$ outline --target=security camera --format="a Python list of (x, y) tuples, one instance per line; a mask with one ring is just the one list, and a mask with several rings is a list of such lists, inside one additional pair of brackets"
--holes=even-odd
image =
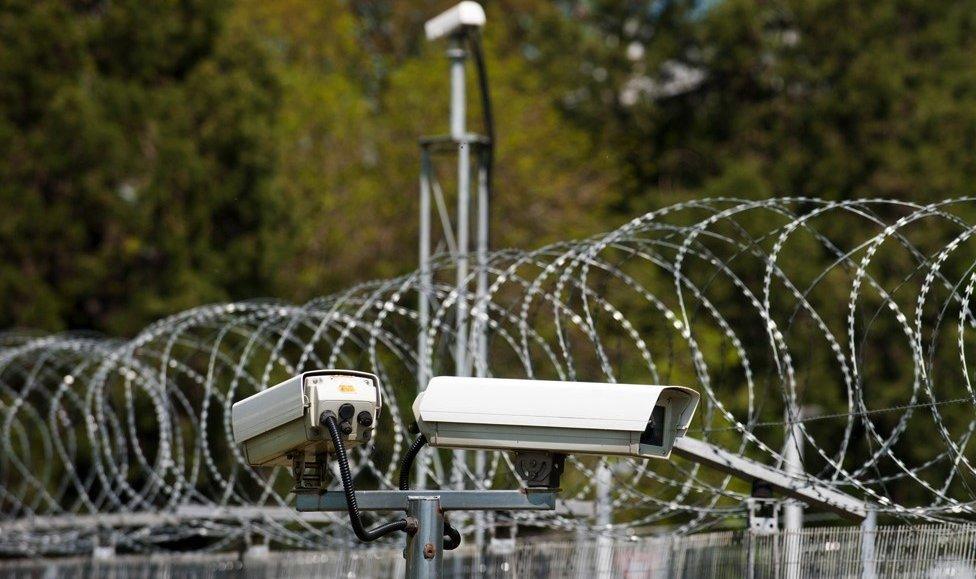
[(432, 447), (480, 449), (513, 451), (517, 454), (516, 467), (531, 486), (553, 486), (558, 479), (562, 457), (568, 454), (668, 458), (675, 440), (687, 431), (700, 397), (698, 393), (687, 387), (481, 378), (442, 377), (434, 377), (414, 402), (413, 411), (420, 430)]
[(381, 396), (377, 377), (368, 373), (345, 370), (317, 370), (306, 372), (235, 403), (232, 408), (232, 421), (234, 440), (242, 446), (248, 464), (255, 466), (291, 466), (296, 469), (296, 479), (302, 479), (306, 464), (323, 463), (327, 454), (335, 451), (334, 444), (323, 425), (326, 417), (333, 416), (347, 446), (351, 447), (367, 442), (378, 419), (381, 407)]
[(366, 529), (356, 500), (352, 474), (347, 455), (347, 447), (363, 444), (368, 441), (381, 409), (379, 381), (375, 375), (358, 371), (342, 370), (317, 370), (303, 373), (234, 404), (232, 408), (232, 424), (235, 441), (243, 446), (247, 462), (253, 466), (292, 465), (296, 493), (321, 495), (327, 491), (329, 472), (327, 464), (330, 456), (335, 459), (341, 478), (351, 525), (356, 535), (363, 541), (372, 541), (398, 531), (417, 531), (417, 523), (405, 518)]
[(485, 13), (481, 5), (472, 1), (463, 1), (425, 23), (425, 32), (428, 40), (435, 40), (447, 36), (452, 36), (460, 33), (469, 28), (479, 28), (484, 26), (486, 21)]

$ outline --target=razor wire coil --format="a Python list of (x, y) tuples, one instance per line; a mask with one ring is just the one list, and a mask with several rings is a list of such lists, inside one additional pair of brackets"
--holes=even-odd
[[(421, 363), (435, 374), (453, 374), (457, 304), (467, 315), (467, 371), (501, 377), (684, 385), (697, 389), (703, 398), (689, 434), (773, 466), (781, 466), (790, 428), (802, 436), (805, 475), (878, 505), (882, 513), (912, 521), (972, 521), (976, 505), (973, 439), (976, 403), (970, 356), (976, 317), (970, 305), (976, 286), (976, 198), (959, 198), (926, 205), (886, 199), (838, 201), (791, 197), (756, 201), (718, 198), (674, 204), (643, 215), (606, 234), (529, 251), (503, 250), (490, 253), (483, 271), (489, 280), (483, 296), (474, 291), (480, 271), (473, 258), (465, 289), (458, 291), (452, 257), (435, 258), (428, 288), (419, 272), (354, 286), (300, 305), (260, 300), (197, 307), (154, 323), (128, 341), (84, 334), (0, 333), (0, 527), (43, 517), (68, 517), (68, 525), (42, 527), (21, 526), (0, 534), (0, 554), (88, 552), (107, 532), (96, 524), (71, 526), (71, 517), (157, 513), (162, 517), (112, 531), (112, 541), (131, 551), (152, 552), (195, 541), (203, 550), (223, 550), (258, 540), (301, 549), (351, 542), (340, 513), (315, 523), (297, 517), (256, 517), (237, 521), (166, 516), (187, 508), (261, 507), (290, 510), (291, 474), (285, 469), (262, 471), (249, 467), (232, 439), (231, 404), (304, 370), (338, 367), (369, 371), (379, 376), (385, 406), (372, 445), (349, 453), (354, 477), (381, 488), (396, 488), (396, 464), (410, 442), (406, 429)], [(636, 534), (663, 523), (685, 533), (743, 516), (747, 485), (689, 462), (570, 457), (559, 510), (551, 513), (512, 513), (518, 524), (565, 530), (587, 530), (595, 523), (571, 505), (593, 500), (597, 468), (610, 466), (615, 532)], [(503, 488), (519, 484), (509, 455), (490, 452), (484, 473), (467, 463), (451, 464), (451, 454), (430, 453), (424, 465), (427, 486), (449, 485), (452, 472), (471, 488)], [(416, 299), (423, 290), (433, 303), (427, 328), (421, 328)]]

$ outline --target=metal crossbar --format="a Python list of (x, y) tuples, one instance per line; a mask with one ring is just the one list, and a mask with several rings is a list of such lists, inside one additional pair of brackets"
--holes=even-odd
[(686, 436), (676, 439), (673, 449), (674, 454), (747, 480), (761, 480), (769, 483), (784, 495), (837, 513), (848, 518), (859, 520), (864, 519), (868, 512), (867, 503), (834, 489), (827, 484), (811, 478), (799, 478), (793, 477), (782, 471), (733, 453), (711, 444)]
[[(513, 490), (490, 490), (486, 491), (464, 490), (412, 490), (408, 491), (356, 491), (356, 498), (360, 509), (366, 511), (407, 511), (410, 497), (438, 497), (442, 511), (461, 510), (471, 511), (518, 510), (551, 510), (555, 508), (556, 496), (555, 491)], [(344, 495), (340, 492), (328, 492), (321, 494), (301, 494), (296, 497), (296, 507), (300, 512), (319, 511), (345, 511), (347, 507)]]

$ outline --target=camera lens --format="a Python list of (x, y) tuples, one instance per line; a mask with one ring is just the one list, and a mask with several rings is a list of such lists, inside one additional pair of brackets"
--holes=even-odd
[(660, 447), (664, 444), (665, 426), (665, 415), (666, 409), (662, 406), (655, 406), (652, 411), (651, 418), (640, 438), (640, 444), (652, 445)]
[(367, 428), (373, 424), (373, 418), (371, 414), (367, 411), (362, 411), (357, 415), (357, 420), (360, 425)]

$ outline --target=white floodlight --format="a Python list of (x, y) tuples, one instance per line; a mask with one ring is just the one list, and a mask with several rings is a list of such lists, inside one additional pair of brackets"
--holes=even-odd
[(485, 12), (481, 5), (472, 1), (463, 1), (452, 8), (431, 19), (425, 23), (425, 32), (428, 40), (434, 40), (444, 37), (458, 34), (469, 28), (479, 28), (484, 26), (486, 22)]

